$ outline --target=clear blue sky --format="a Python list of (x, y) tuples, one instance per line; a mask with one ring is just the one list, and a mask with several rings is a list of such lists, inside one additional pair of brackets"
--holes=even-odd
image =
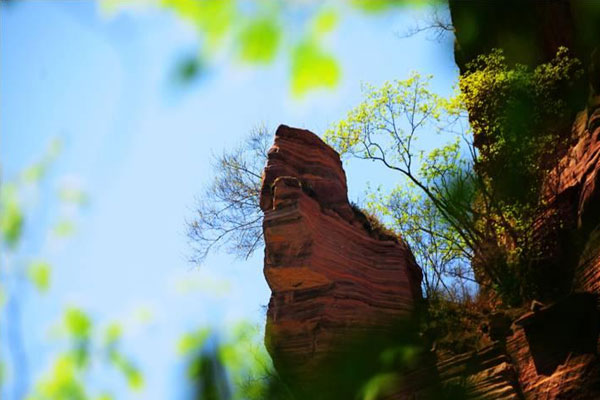
[[(187, 263), (190, 251), (185, 234), (185, 220), (193, 217), (194, 200), (211, 177), (210, 156), (234, 145), (255, 125), (262, 122), (273, 128), (282, 123), (321, 133), (361, 100), (360, 82), (380, 83), (386, 80), (406, 77), (411, 70), (435, 74), (434, 86), (441, 93), (448, 93), (457, 76), (449, 42), (430, 42), (422, 35), (400, 40), (396, 34), (413, 22), (412, 10), (402, 9), (379, 17), (348, 11), (326, 42), (343, 67), (341, 84), (334, 90), (316, 92), (300, 100), (290, 97), (287, 58), (281, 57), (267, 67), (244, 66), (223, 59), (202, 80), (182, 92), (169, 87), (168, 74), (178, 56), (198, 46), (195, 30), (164, 10), (149, 9), (142, 13), (121, 13), (110, 18), (101, 16), (94, 2), (36, 1), (1, 8), (0, 69), (1, 73), (0, 156), (3, 180), (9, 179), (41, 155), (52, 137), (62, 137), (64, 149), (39, 197), (42, 210), (28, 232), (29, 247), (53, 263), (52, 289), (44, 295), (30, 293), (26, 307), (25, 331), (34, 377), (44, 371), (57, 348), (48, 333), (65, 305), (75, 304), (90, 311), (98, 325), (117, 319), (123, 322), (128, 333), (124, 348), (142, 367), (146, 380), (145, 389), (133, 398), (166, 400), (178, 392), (179, 367), (175, 347), (180, 334), (208, 323), (220, 327), (241, 319), (263, 323), (269, 292), (262, 275), (262, 254), (256, 254), (244, 263), (224, 254), (213, 254), (201, 268)], [(66, 242), (46, 241), (41, 237), (59, 206), (49, 198), (64, 175), (82, 185), (91, 201), (78, 218), (77, 233)], [(361, 198), (367, 181), (392, 185), (395, 178), (370, 165), (352, 165), (347, 168), (351, 199)], [(97, 384), (117, 388), (118, 399), (129, 396), (113, 376), (103, 376)], [(139, 323), (140, 309), (152, 312), (151, 322)]]

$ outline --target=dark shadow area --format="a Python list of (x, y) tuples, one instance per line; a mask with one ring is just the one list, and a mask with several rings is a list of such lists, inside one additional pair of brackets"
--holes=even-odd
[(515, 323), (524, 327), (531, 354), (533, 358), (537, 373), (543, 375), (552, 375), (560, 365), (565, 363), (570, 355), (591, 354), (597, 354), (597, 344), (600, 331), (600, 319), (597, 307), (597, 296), (589, 293), (575, 293), (556, 303), (527, 314)]

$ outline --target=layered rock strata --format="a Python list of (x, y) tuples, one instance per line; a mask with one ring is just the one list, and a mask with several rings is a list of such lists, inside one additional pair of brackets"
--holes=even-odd
[(552, 304), (538, 308), (516, 320), (505, 340), (505, 351), (516, 371), (522, 396), (527, 399), (600, 399), (600, 339), (599, 335), (600, 257), (600, 56), (600, 8), (590, 2), (562, 0), (549, 2), (527, 1), (489, 2), (465, 2), (450, 0), (450, 10), (456, 35), (455, 59), (461, 70), (478, 55), (488, 53), (494, 48), (502, 48), (509, 62), (534, 66), (552, 59), (559, 46), (566, 46), (588, 72), (588, 79), (584, 78), (562, 99), (572, 107), (571, 129), (563, 129), (562, 139), (570, 139), (570, 144), (545, 181), (543, 195), (546, 208), (541, 211), (533, 233), (540, 246), (544, 250), (540, 278), (555, 276), (556, 285), (562, 285), (551, 298)]
[(364, 226), (364, 222), (348, 202), (346, 180), (339, 155), (314, 134), (308, 131), (280, 125), (276, 133), (274, 145), (269, 151), (267, 164), (264, 172), (260, 202), (264, 215), (265, 262), (264, 273), (272, 293), (267, 312), (266, 344), (278, 370), (298, 382), (311, 380), (331, 355), (355, 338), (393, 331), (393, 327), (409, 315), (421, 297), (421, 273), (407, 245), (400, 239), (371, 232)]

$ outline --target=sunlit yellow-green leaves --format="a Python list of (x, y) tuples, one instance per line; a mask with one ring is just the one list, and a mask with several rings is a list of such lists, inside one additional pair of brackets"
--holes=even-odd
[(130, 388), (134, 390), (140, 390), (144, 385), (144, 381), (143, 376), (141, 372), (133, 363), (117, 350), (114, 349), (110, 351), (110, 360), (113, 364), (125, 377)]
[(121, 338), (122, 334), (122, 328), (120, 324), (116, 323), (112, 323), (106, 328), (104, 336), (104, 341), (106, 345), (112, 345), (114, 344)]
[(85, 339), (89, 338), (91, 331), (92, 327), (92, 323), (90, 318), (83, 310), (76, 308), (70, 308), (65, 311), (64, 317), (64, 325), (68, 333), (74, 337), (78, 339)]
[(335, 10), (331, 9), (326, 9), (319, 13), (315, 18), (313, 25), (315, 34), (319, 35), (327, 33), (333, 30), (336, 26), (338, 22), (338, 15)]
[(272, 61), (277, 52), (281, 37), (281, 29), (274, 17), (261, 17), (253, 20), (246, 24), (241, 30), (239, 34), (240, 57), (244, 61), (255, 63), (264, 63)]
[(316, 41), (312, 40), (307, 40), (296, 45), (292, 52), (292, 70), (291, 83), (292, 93), (297, 96), (304, 95), (307, 91), (319, 88), (331, 88), (337, 85), (340, 78), (340, 68), (335, 58), (322, 49)]
[(88, 400), (88, 395), (81, 380), (80, 370), (78, 364), (73, 358), (68, 355), (62, 355), (53, 364), (51, 371), (42, 377), (38, 384), (34, 393), (30, 398), (32, 400), (62, 400), (66, 399), (73, 400)]
[(411, 6), (416, 7), (421, 6), (430, 5), (436, 1), (432, 0), (368, 0), (352, 0), (351, 3), (355, 7), (364, 11), (373, 13), (385, 11), (392, 7), (405, 6)]
[(191, 22), (203, 33), (208, 52), (217, 50), (226, 33), (230, 30), (236, 14), (236, 5), (234, 0), (163, 0), (164, 5), (173, 9), (179, 15), (183, 18)]
[(62, 141), (59, 139), (55, 139), (50, 142), (42, 159), (24, 169), (21, 175), (22, 180), (27, 184), (34, 184), (40, 181), (46, 173), (51, 165), (59, 154), (62, 148)]
[(178, 354), (182, 355), (186, 355), (200, 350), (209, 336), (210, 334), (210, 330), (205, 328), (196, 331), (184, 334), (179, 341), (177, 348)]
[(387, 82), (378, 88), (365, 84), (364, 89), (365, 100), (353, 109), (349, 111), (346, 117), (335, 125), (325, 133), (325, 140), (335, 148), (340, 154), (351, 153), (358, 156), (372, 158), (376, 155), (381, 157), (385, 152), (389, 162), (399, 161), (403, 164), (407, 164), (409, 153), (415, 153), (414, 146), (427, 127), (433, 126), (440, 118), (443, 102), (437, 95), (430, 91), (429, 86), (430, 76), (422, 76), (414, 72), (408, 79)]
[(31, 281), (40, 292), (46, 292), (50, 286), (51, 276), (51, 268), (50, 264), (44, 261), (39, 260), (32, 262), (29, 266), (28, 271), (28, 276)]
[(383, 397), (387, 395), (391, 395), (393, 390), (399, 388), (399, 376), (395, 373), (386, 373), (377, 375), (369, 380), (363, 387), (360, 399), (363, 400), (375, 400)]

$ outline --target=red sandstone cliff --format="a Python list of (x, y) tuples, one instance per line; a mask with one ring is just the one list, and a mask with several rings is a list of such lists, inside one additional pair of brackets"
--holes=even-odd
[[(307, 131), (281, 126), (277, 132), (265, 171), (260, 204), (265, 213), (264, 230), (266, 247), (264, 272), (272, 292), (267, 317), (266, 343), (277, 367), (285, 376), (301, 385), (316, 379), (328, 357), (353, 335), (375, 334), (391, 330), (398, 320), (408, 316), (421, 295), (420, 286), (420, 271), (407, 247), (402, 241), (378, 238), (368, 231), (348, 203), (345, 175), (338, 155), (315, 135)], [(600, 286), (600, 226), (598, 219), (599, 202), (600, 140), (599, 107), (580, 115), (574, 126), (577, 139), (557, 168), (561, 185), (550, 205), (558, 210), (567, 202), (577, 229), (584, 230), (586, 241), (574, 274), (574, 294), (556, 303), (525, 315), (515, 322), (505, 339), (477, 352), (468, 353), (426, 364), (411, 374), (399, 377), (404, 388), (391, 398), (426, 398), (432, 376), (440, 386), (461, 379), (467, 383), (470, 398), (505, 399), (600, 399), (599, 322), (597, 304)]]
[(339, 155), (311, 132), (281, 125), (277, 130), (273, 147), (269, 151), (261, 192), (261, 207), (264, 212), (265, 261), (264, 273), (272, 292), (267, 315), (266, 343), (277, 368), (297, 381), (314, 379), (312, 372), (317, 371), (331, 353), (337, 351), (346, 341), (358, 336), (373, 335), (391, 330), (393, 325), (410, 313), (416, 301), (421, 299), (421, 274), (408, 247), (398, 238), (380, 237), (367, 230), (348, 202), (346, 180)]
[[(552, 273), (559, 268), (566, 290), (549, 304), (519, 317), (492, 345), (476, 351), (436, 360), (434, 355), (412, 371), (397, 374), (403, 387), (385, 399), (430, 398), (430, 383), (442, 387), (457, 380), (467, 384), (469, 398), (504, 399), (600, 399), (600, 159), (600, 51), (591, 52), (600, 40), (599, 26), (586, 8), (591, 3), (562, 1), (544, 2), (465, 2), (450, 0), (450, 8), (456, 32), (456, 60), (461, 68), (472, 58), (495, 47), (504, 48), (511, 61), (534, 65), (552, 58), (560, 44), (572, 48), (590, 72), (588, 89), (575, 93), (588, 99), (586, 108), (578, 112), (565, 136), (572, 135), (571, 144), (548, 177), (545, 194), (548, 206), (540, 216), (536, 229), (539, 241), (547, 244), (546, 260), (539, 266)], [(338, 155), (311, 132), (281, 126), (278, 130), (265, 172), (260, 205), (264, 212), (265, 258), (265, 275), (272, 291), (267, 318), (266, 343), (278, 370), (290, 379), (309, 382), (323, 371), (321, 367), (343, 342), (354, 335), (382, 333), (409, 315), (420, 298), (420, 272), (408, 248), (402, 242), (371, 234), (348, 204), (345, 175)], [(520, 52), (525, 41), (532, 51)]]

